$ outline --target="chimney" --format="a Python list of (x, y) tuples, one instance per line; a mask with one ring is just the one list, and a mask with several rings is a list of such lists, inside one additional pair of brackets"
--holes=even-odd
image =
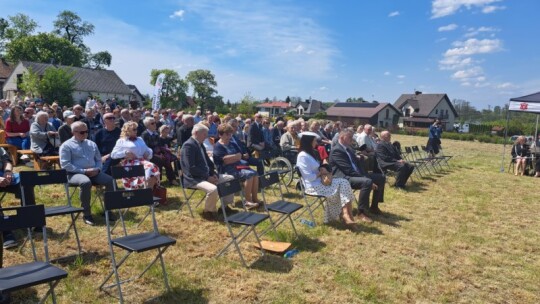
[(423, 93), (420, 91), (415, 91), (415, 95), (419, 95)]

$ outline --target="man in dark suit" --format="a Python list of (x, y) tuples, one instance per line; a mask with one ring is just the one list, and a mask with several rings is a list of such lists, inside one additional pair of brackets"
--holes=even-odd
[(188, 114), (189, 115), (183, 115), (182, 121), (182, 125), (178, 128), (176, 133), (178, 146), (182, 146), (191, 136), (191, 133), (193, 129), (194, 124), (194, 120), (193, 116)]
[[(348, 129), (344, 129), (339, 134), (338, 143), (332, 149), (330, 154), (329, 161), (332, 171), (334, 177), (344, 178), (349, 181), (352, 189), (360, 189), (358, 209), (359, 213), (359, 219), (366, 222), (372, 222), (371, 218), (368, 217), (367, 213), (368, 209), (372, 214), (380, 214), (382, 213), (378, 206), (380, 202), (384, 202), (384, 195), (385, 179), (384, 175), (376, 173), (368, 173), (364, 171), (363, 165), (351, 147), (353, 136), (353, 132)], [(371, 208), (369, 205), (369, 195), (373, 189), (373, 194)]]
[[(192, 136), (182, 145), (180, 162), (183, 175), (183, 186), (189, 188), (195, 188), (206, 192), (206, 199), (205, 206), (202, 217), (208, 220), (214, 221), (218, 219), (216, 210), (216, 206), (218, 198), (217, 185), (220, 182), (227, 181), (235, 178), (230, 175), (217, 176), (214, 164), (207, 155), (206, 150), (202, 144), (208, 135), (208, 128), (202, 124), (198, 124), (193, 127)], [(225, 198), (224, 200), (228, 205), (234, 201), (232, 195)], [(233, 211), (227, 206), (225, 208), (228, 213)]]
[(248, 147), (258, 151), (261, 151), (265, 149), (265, 142), (263, 133), (263, 129), (262, 122), (263, 118), (262, 114), (258, 113), (256, 113), (254, 118), (254, 122), (251, 126), (249, 130), (248, 139), (248, 144), (247, 142)]
[(377, 145), (376, 150), (376, 154), (377, 160), (382, 169), (384, 170), (388, 169), (396, 172), (397, 174), (395, 186), (396, 188), (405, 189), (406, 182), (415, 169), (414, 165), (410, 164), (403, 160), (400, 154), (397, 150), (391, 143), (391, 134), (387, 131), (383, 131), (381, 134), (381, 142)]
[(275, 147), (279, 148), (279, 150), (281, 150), (280, 143), (281, 138), (284, 133), (285, 133), (284, 128), (284, 121), (280, 120), (282, 121), (277, 121), (273, 129), (272, 130), (272, 138)]

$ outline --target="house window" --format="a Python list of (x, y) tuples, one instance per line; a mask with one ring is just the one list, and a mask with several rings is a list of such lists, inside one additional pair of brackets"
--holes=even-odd
[(437, 116), (438, 112), (438, 109), (436, 109), (435, 113)]
[(406, 117), (410, 116), (410, 109), (406, 109), (405, 114)]
[(389, 119), (389, 109), (386, 109), (386, 119)]

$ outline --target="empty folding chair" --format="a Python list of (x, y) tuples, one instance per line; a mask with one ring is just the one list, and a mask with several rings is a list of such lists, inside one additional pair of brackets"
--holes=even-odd
[[(73, 229), (77, 244), (78, 254), (81, 254), (82, 251), (76, 225), (76, 220), (84, 210), (83, 208), (73, 207), (69, 193), (69, 188), (67, 174), (65, 170), (52, 170), (48, 171), (20, 171), (20, 182), (22, 199), (23, 205), (32, 205), (38, 202), (28, 202), (25, 197), (24, 190), (27, 186), (33, 188), (36, 186), (51, 185), (62, 185), (64, 186), (67, 204), (58, 206), (45, 207), (45, 216), (50, 217), (68, 215), (71, 217), (71, 222), (64, 235), (65, 238), (73, 227)], [(55, 199), (56, 202), (61, 199)]]
[(441, 164), (444, 160), (445, 162), (445, 158), (441, 156), (433, 156), (429, 153), (431, 152), (427, 150), (427, 147), (422, 145), (420, 148), (417, 145), (415, 149), (414, 147), (412, 148), (417, 150), (416, 151), (422, 155), (423, 155), (424, 158), (430, 159), (433, 164), (438, 166), (441, 170), (443, 169)]
[[(252, 232), (258, 243), (262, 255), (264, 255), (264, 251), (260, 241), (260, 239), (255, 228), (265, 220), (269, 218), (269, 215), (260, 213), (248, 212), (245, 206), (241, 185), (239, 179), (228, 181), (218, 184), (217, 187), (221, 203), (221, 208), (225, 222), (231, 237), (231, 241), (218, 253), (217, 257), (221, 256), (227, 251), (230, 246), (234, 244), (244, 266), (248, 268), (240, 248), (240, 243)], [(225, 208), (226, 204), (224, 198), (240, 191), (243, 205), (245, 211), (228, 216)], [(234, 233), (232, 225), (238, 225), (243, 227), (239, 233)]]
[[(155, 215), (152, 191), (149, 189), (139, 189), (137, 190), (125, 190), (110, 192), (106, 192), (104, 196), (105, 206), (105, 214), (107, 229), (107, 238), (111, 256), (112, 270), (100, 286), (100, 290), (113, 287), (118, 289), (120, 303), (123, 303), (122, 284), (138, 279), (153, 265), (160, 260), (164, 283), (168, 291), (170, 291), (168, 280), (163, 257), (163, 253), (172, 245), (176, 244), (176, 240), (161, 234), (159, 232)], [(115, 238), (112, 235), (110, 217), (111, 213), (117, 210), (140, 207), (145, 206), (150, 207), (153, 226), (153, 230), (145, 233), (129, 234), (125, 231), (123, 236)], [(145, 252), (154, 249), (158, 251), (157, 255), (139, 275), (125, 280), (120, 280), (119, 269), (131, 254)], [(125, 250), (125, 255), (118, 261), (114, 249), (116, 247)], [(114, 274), (115, 279), (115, 283), (105, 286), (105, 285)]]
[(423, 173), (427, 175), (431, 173), (428, 167), (432, 165), (428, 163), (430, 161), (426, 160), (422, 161), (420, 160), (416, 160), (412, 151), (412, 147), (405, 147), (405, 152), (401, 154), (406, 161), (415, 165), (415, 169), (414, 172), (421, 178), (423, 177)]
[[(296, 237), (299, 237), (293, 221), (291, 215), (303, 207), (301, 204), (285, 201), (283, 195), (278, 171), (273, 171), (259, 177), (259, 187), (264, 203), (264, 207), (267, 212), (272, 212), (281, 215), (274, 221), (271, 216), (269, 218), (272, 224), (272, 227), (275, 228), (288, 218), (290, 222)], [(274, 195), (278, 197), (278, 200), (267, 204), (266, 193), (271, 188)], [(271, 229), (270, 228), (260, 234), (262, 235)], [(275, 186), (277, 186), (277, 195), (276, 195)]]
[[(299, 214), (294, 219), (298, 219), (307, 211), (310, 215), (311, 219), (313, 223), (316, 223), (314, 213), (319, 207), (325, 208), (326, 198), (321, 195), (317, 195), (309, 194), (305, 192), (305, 186), (303, 178), (299, 168), (295, 167), (296, 172), (299, 177), (299, 184), (300, 188), (299, 190), (303, 199), (305, 203), (305, 209)], [(311, 198), (311, 201), (307, 198)]]
[[(64, 270), (50, 264), (49, 260), (47, 238), (45, 214), (45, 209), (43, 205), (34, 205), (21, 207), (0, 209), (4, 214), (0, 219), (0, 231), (9, 231), (19, 229), (28, 229), (28, 237), (31, 243), (34, 261), (32, 262), (0, 268), (0, 294), (5, 295), (11, 292), (42, 284), (48, 284), (49, 288), (45, 295), (41, 298), (39, 303), (43, 303), (51, 294), (53, 303), (56, 303), (56, 296), (54, 290), (60, 280), (67, 277), (68, 273)], [(31, 229), (34, 227), (41, 227), (43, 235), (44, 257), (44, 261), (39, 261), (37, 257), (36, 250)]]
[(424, 152), (424, 154), (422, 154), (422, 153), (418, 146), (411, 146), (412, 151), (416, 161), (421, 161), (426, 162), (426, 165), (429, 170), (433, 169), (434, 172), (437, 172), (437, 167), (441, 168), (439, 163), (438, 165), (438, 159), (430, 157)]
[(190, 202), (196, 192), (199, 191), (204, 194), (200, 199), (195, 206), (196, 208), (204, 201), (206, 193), (196, 188), (189, 187), (185, 187), (185, 185), (183, 179), (183, 170), (181, 169), (181, 165), (180, 160), (176, 160), (175, 165), (178, 175), (181, 190), (185, 200), (184, 204), (180, 204), (179, 207), (178, 212), (180, 212), (183, 206), (183, 205), (187, 205), (189, 211), (191, 216), (194, 217), (193, 211), (192, 209), (191, 202)]

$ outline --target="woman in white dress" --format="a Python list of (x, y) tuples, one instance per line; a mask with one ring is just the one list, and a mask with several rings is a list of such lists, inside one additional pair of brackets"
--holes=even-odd
[(324, 222), (336, 221), (341, 217), (346, 225), (354, 226), (355, 222), (352, 213), (352, 208), (353, 192), (349, 183), (346, 179), (340, 178), (333, 178), (331, 185), (324, 185), (320, 177), (329, 173), (326, 167), (321, 165), (316, 149), (317, 143), (316, 136), (304, 134), (301, 138), (299, 152), (296, 164), (300, 170), (304, 184), (306, 193), (312, 195), (321, 195), (327, 198), (327, 204), (324, 215)]
[(152, 150), (145, 143), (143, 139), (137, 136), (137, 131), (138, 123), (130, 121), (125, 123), (122, 128), (120, 136), (111, 154), (111, 158), (116, 159), (123, 159), (120, 164), (123, 166), (143, 165), (145, 170), (145, 179), (139, 178), (131, 178), (123, 180), (124, 187), (127, 189), (148, 188), (152, 189), (159, 183), (160, 177), (159, 168), (153, 163), (149, 161), (152, 157)]

